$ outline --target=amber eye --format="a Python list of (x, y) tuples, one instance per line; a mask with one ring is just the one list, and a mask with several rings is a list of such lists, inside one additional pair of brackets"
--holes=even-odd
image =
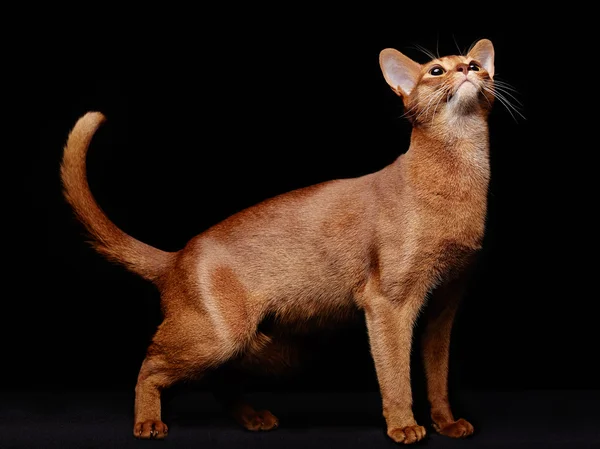
[(468, 70), (471, 71), (479, 71), (480, 69), (479, 65), (473, 62), (471, 62), (468, 67)]
[(438, 66), (435, 66), (429, 70), (429, 74), (433, 75), (434, 76), (439, 76), (445, 73), (445, 71), (442, 67)]

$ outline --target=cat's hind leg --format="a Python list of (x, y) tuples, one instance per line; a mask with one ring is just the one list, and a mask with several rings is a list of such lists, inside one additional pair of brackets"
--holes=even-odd
[(200, 378), (207, 370), (225, 363), (239, 348), (239, 343), (225, 342), (215, 330), (208, 314), (190, 311), (175, 318), (167, 318), (159, 327), (148, 350), (140, 370), (135, 390), (135, 412), (133, 433), (136, 438), (149, 439), (162, 439), (168, 434), (168, 428), (161, 418), (161, 392), (179, 381)]
[(280, 376), (291, 372), (294, 367), (298, 366), (299, 350), (297, 342), (281, 338), (273, 339), (261, 332), (256, 333), (241, 356), (232, 361), (231, 365), (220, 372), (216, 380), (214, 393), (216, 398), (220, 401), (230, 416), (243, 427), (250, 431), (269, 430), (276, 429), (279, 425), (279, 419), (268, 410), (256, 410), (243, 396), (245, 374), (250, 373), (261, 376)]
[(232, 417), (237, 423), (246, 429), (252, 431), (266, 431), (276, 429), (279, 425), (279, 419), (268, 410), (261, 409), (257, 410), (246, 399), (243, 394), (244, 374), (236, 370), (226, 370), (217, 374), (219, 378), (214, 387), (214, 397), (221, 403), (228, 415)]

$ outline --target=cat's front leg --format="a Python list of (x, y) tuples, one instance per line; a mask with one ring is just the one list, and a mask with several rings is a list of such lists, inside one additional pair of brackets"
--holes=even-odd
[(468, 279), (468, 273), (463, 273), (458, 277), (441, 285), (433, 292), (425, 313), (425, 327), (422, 339), (422, 353), (427, 382), (427, 389), (428, 397), (431, 407), (431, 415), (434, 429), (440, 434), (455, 438), (463, 438), (473, 434), (474, 428), (469, 422), (463, 419), (455, 420), (449, 402), (448, 389), (449, 347), (453, 321)]
[(395, 442), (407, 444), (414, 443), (423, 439), (426, 433), (425, 428), (416, 423), (412, 409), (412, 395), (410, 375), (410, 358), (413, 327), (417, 314), (424, 301), (424, 295), (413, 295), (397, 301), (391, 300), (382, 295), (374, 294), (365, 300), (364, 306), (371, 350), (374, 361), (383, 404), (383, 414), (387, 423), (387, 433)]

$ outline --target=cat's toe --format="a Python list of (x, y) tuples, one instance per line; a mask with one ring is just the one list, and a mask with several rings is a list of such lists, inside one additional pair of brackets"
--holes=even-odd
[(424, 427), (416, 425), (397, 428), (393, 428), (388, 430), (388, 436), (393, 440), (398, 443), (409, 444), (415, 443), (423, 439), (426, 435), (426, 431)]
[(276, 429), (279, 425), (278, 418), (271, 413), (270, 411), (266, 410), (262, 410), (257, 412), (257, 416), (261, 417), (262, 422), (262, 426), (260, 430), (272, 430)]
[(135, 424), (133, 433), (136, 438), (143, 439), (163, 439), (167, 436), (168, 432), (168, 426), (161, 421), (153, 420), (147, 420), (143, 422), (139, 422)]
[(279, 423), (277, 418), (267, 410), (263, 410), (255, 412), (250, 416), (245, 416), (243, 422), (244, 427), (248, 430), (253, 431), (265, 431), (272, 430), (278, 427)]
[(466, 420), (461, 418), (459, 420), (452, 422), (440, 424), (434, 424), (433, 426), (436, 431), (441, 434), (453, 438), (464, 438), (469, 436), (474, 433), (474, 427)]

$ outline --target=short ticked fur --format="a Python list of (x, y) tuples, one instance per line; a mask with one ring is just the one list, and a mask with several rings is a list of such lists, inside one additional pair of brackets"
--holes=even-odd
[[(423, 438), (426, 430), (413, 419), (410, 380), (410, 355), (413, 324), (431, 291), (422, 348), (432, 417), (436, 431), (454, 437), (471, 435), (473, 428), (465, 419), (455, 420), (448, 404), (447, 381), (450, 331), (467, 270), (483, 239), (489, 174), (487, 120), (493, 101), (494, 50), (490, 40), (479, 40), (466, 56), (449, 56), (420, 65), (392, 48), (381, 51), (380, 64), (385, 80), (401, 98), (413, 128), (409, 150), (390, 165), (377, 172), (357, 178), (331, 181), (280, 195), (234, 215), (192, 239), (179, 252), (165, 252), (145, 244), (124, 233), (107, 218), (92, 197), (86, 178), (86, 153), (92, 137), (104, 118), (101, 113), (88, 113), (77, 122), (66, 143), (61, 173), (66, 198), (93, 238), (95, 249), (156, 285), (160, 291), (164, 319), (154, 337), (141, 368), (136, 387), (134, 435), (143, 438), (164, 438), (168, 429), (161, 419), (160, 391), (183, 379), (196, 377), (235, 358), (242, 366), (263, 364), (270, 369), (289, 362), (295, 351), (282, 339), (258, 331), (258, 325), (268, 315), (279, 328), (311, 320), (343, 319), (358, 310), (365, 313), (373, 359), (375, 364), (389, 436), (397, 442), (411, 443)], [(248, 429), (269, 429), (277, 426), (277, 419), (267, 411), (256, 411), (238, 399), (230, 402), (233, 415)]]

